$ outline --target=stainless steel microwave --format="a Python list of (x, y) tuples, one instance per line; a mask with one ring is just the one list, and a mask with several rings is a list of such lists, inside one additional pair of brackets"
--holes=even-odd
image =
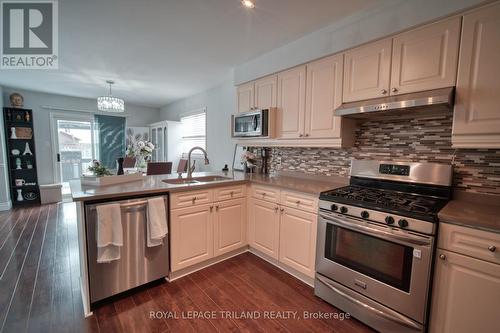
[(260, 110), (254, 110), (247, 112), (240, 113), (232, 116), (232, 137), (271, 137), (272, 109), (262, 109)]

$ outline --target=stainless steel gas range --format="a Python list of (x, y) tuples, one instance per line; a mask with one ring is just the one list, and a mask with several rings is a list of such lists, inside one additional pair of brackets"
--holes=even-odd
[(452, 171), (451, 165), (431, 163), (412, 163), (352, 160), (349, 186), (321, 193), (320, 197), (316, 267), (315, 294), (380, 332), (422, 332), (426, 330), (431, 273), (438, 219), (437, 214), (450, 198)]

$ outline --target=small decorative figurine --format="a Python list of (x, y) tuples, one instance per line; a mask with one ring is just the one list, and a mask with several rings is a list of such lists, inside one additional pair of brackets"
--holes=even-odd
[(29, 143), (27, 142), (26, 141), (25, 148), (23, 155), (33, 155), (33, 154), (30, 149)]
[(16, 166), (17, 171), (18, 170), (21, 170), (22, 169), (21, 164), (21, 160), (20, 158), (16, 158), (15, 162)]
[(26, 163), (27, 169), (33, 169), (33, 165), (31, 161), (28, 160)]
[(17, 201), (24, 201), (24, 199), (22, 193), (22, 189), (17, 189)]
[(13, 126), (11, 129), (11, 134), (10, 138), (13, 139), (17, 139), (16, 130), (15, 126), (14, 128)]
[(10, 95), (10, 102), (12, 107), (17, 108), (22, 108), (24, 103), (24, 99), (23, 96), (19, 93), (15, 92)]
[(25, 114), (25, 120), (26, 122), (30, 122), (30, 115), (28, 111), (26, 111)]
[(12, 155), (15, 156), (19, 155), (20, 153), (21, 152), (17, 149), (12, 149), (11, 152)]

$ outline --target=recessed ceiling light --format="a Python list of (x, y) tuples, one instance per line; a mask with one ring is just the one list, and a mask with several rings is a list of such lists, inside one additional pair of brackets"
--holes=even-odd
[(242, 0), (241, 2), (244, 7), (251, 9), (255, 8), (255, 6), (254, 2), (253, 2), (249, 0)]

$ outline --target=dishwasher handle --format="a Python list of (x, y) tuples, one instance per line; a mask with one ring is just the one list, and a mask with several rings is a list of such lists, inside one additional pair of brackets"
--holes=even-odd
[[(145, 200), (139, 200), (128, 202), (121, 203), (120, 206), (122, 208), (129, 208), (136, 207), (144, 205), (147, 205), (148, 201), (147, 199)], [(96, 210), (97, 207), (101, 205), (105, 205), (115, 203), (120, 203), (118, 202), (110, 202), (106, 203), (93, 205), (89, 207), (89, 210)], [(162, 196), (162, 198), (166, 199), (166, 196)], [(153, 198), (157, 198), (155, 197), (150, 197)]]

